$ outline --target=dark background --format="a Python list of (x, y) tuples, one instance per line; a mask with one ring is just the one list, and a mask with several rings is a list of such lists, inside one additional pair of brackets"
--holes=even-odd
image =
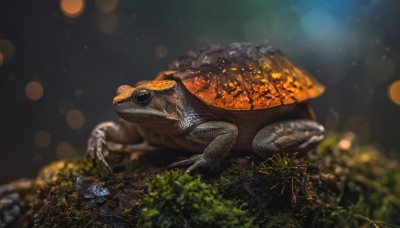
[[(211, 44), (229, 43), (238, 41), (259, 42), (267, 41), (273, 46), (282, 50), (299, 65), (310, 72), (327, 87), (326, 93), (312, 103), (320, 121), (331, 130), (354, 131), (360, 141), (370, 143), (395, 156), (400, 154), (400, 107), (395, 101), (399, 99), (400, 87), (392, 87), (392, 101), (388, 92), (391, 85), (400, 79), (400, 7), (400, 1), (358, 0), (314, 0), (308, 1), (286, 0), (274, 1), (236, 0), (210, 1), (87, 0), (80, 15), (72, 16), (61, 10), (63, 2), (75, 7), (80, 0), (0, 0), (0, 184), (22, 177), (34, 177), (39, 168), (53, 160), (84, 154), (87, 138), (92, 128), (101, 121), (118, 119), (112, 109), (111, 102), (117, 87), (122, 84), (133, 84), (137, 81), (152, 78), (171, 61), (189, 50), (195, 49)], [(27, 86), (34, 80), (40, 88)], [(42, 86), (43, 94), (39, 93)]]

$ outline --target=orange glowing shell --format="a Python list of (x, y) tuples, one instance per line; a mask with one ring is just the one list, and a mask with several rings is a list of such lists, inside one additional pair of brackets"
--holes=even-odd
[(214, 46), (195, 52), (191, 52), (172, 63), (169, 68), (166, 74), (161, 73), (157, 80), (170, 79), (180, 80), (189, 92), (206, 104), (211, 106), (228, 110), (257, 110), (264, 109), (306, 101), (314, 98), (320, 95), (324, 92), (324, 86), (319, 83), (309, 74), (299, 68), (278, 50), (265, 45), (260, 45), (244, 43), (234, 43), (226, 46)]

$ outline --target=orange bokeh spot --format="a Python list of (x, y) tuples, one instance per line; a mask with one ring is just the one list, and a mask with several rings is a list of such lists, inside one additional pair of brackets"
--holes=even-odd
[(41, 148), (45, 148), (49, 146), (51, 141), (51, 137), (49, 133), (46, 131), (41, 130), (37, 132), (36, 132), (34, 136), (34, 140), (36, 145)]
[(32, 81), (28, 83), (25, 88), (25, 92), (27, 97), (32, 100), (39, 100), (43, 95), (43, 88), (42, 84), (36, 81)]
[(0, 65), (1, 65), (6, 62), (13, 58), (13, 57), (15, 53), (14, 47), (11, 41), (6, 39), (0, 39)]
[(156, 47), (154, 51), (155, 51), (155, 54), (157, 58), (163, 58), (167, 57), (168, 53), (168, 49), (166, 47), (162, 46), (157, 46), (159, 47)]
[(64, 159), (69, 158), (73, 158), (77, 154), (76, 150), (70, 143), (66, 142), (62, 142), (59, 144), (58, 145), (56, 149), (56, 152), (59, 158)]
[(391, 101), (396, 104), (399, 105), (400, 105), (400, 80), (398, 80), (394, 82), (388, 87), (388, 95)]
[(115, 9), (118, 3), (118, 0), (96, 0), (95, 3), (98, 8), (102, 11), (105, 12), (109, 12)]
[(69, 127), (73, 129), (78, 129), (82, 128), (85, 122), (85, 118), (83, 113), (81, 111), (74, 109), (68, 112), (66, 116), (66, 120)]
[(66, 114), (67, 113), (71, 110), (73, 109), (74, 105), (73, 101), (68, 99), (64, 99), (66, 100), (61, 101), (59, 105), (59, 109), (62, 114)]
[(4, 61), (4, 57), (1, 51), (0, 54), (0, 67), (2, 65)]
[(63, 14), (69, 17), (76, 17), (83, 13), (85, 7), (85, 3), (84, 0), (60, 0), (60, 7)]
[(109, 12), (111, 13), (101, 13), (98, 15), (97, 22), (98, 28), (104, 33), (108, 34), (113, 33), (116, 29), (118, 22), (118, 16), (113, 12)]

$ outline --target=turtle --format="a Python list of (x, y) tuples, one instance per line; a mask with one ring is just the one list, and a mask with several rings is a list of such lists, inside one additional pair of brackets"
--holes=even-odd
[(209, 167), (217, 167), (230, 151), (252, 151), (262, 159), (266, 159), (276, 154), (295, 154), (300, 157), (324, 139), (325, 128), (316, 121), (314, 112), (309, 105), (309, 101), (321, 95), (325, 87), (306, 71), (301, 69), (279, 50), (266, 44), (244, 43), (232, 43), (225, 45), (214, 45), (195, 51), (191, 51), (174, 61), (158, 74), (154, 80), (137, 82), (135, 86), (123, 85), (119, 87), (113, 100), (113, 106), (117, 115), (122, 118), (121, 122), (108, 121), (101, 123), (94, 128), (88, 141), (87, 155), (92, 159), (98, 160), (108, 166), (103, 154), (110, 142), (125, 145), (135, 145), (144, 150), (158, 148), (172, 148), (188, 152), (189, 158), (171, 163), (170, 167), (189, 166), (186, 171), (190, 172), (202, 166)]

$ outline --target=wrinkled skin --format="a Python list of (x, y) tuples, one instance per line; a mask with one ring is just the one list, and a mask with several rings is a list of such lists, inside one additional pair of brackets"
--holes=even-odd
[(115, 112), (124, 120), (120, 123), (110, 122), (101, 123), (94, 129), (88, 142), (88, 154), (92, 159), (100, 161), (108, 166), (104, 157), (111, 142), (126, 145), (133, 144), (132, 149), (149, 150), (158, 147), (174, 148), (197, 153), (188, 159), (175, 162), (170, 166), (189, 165), (188, 172), (202, 166), (212, 167), (218, 165), (231, 150), (252, 151), (264, 159), (278, 153), (296, 153), (299, 157), (323, 139), (324, 127), (314, 121), (314, 116), (307, 102), (323, 93), (324, 87), (308, 74), (300, 69), (279, 51), (263, 44), (234, 43), (226, 46), (212, 46), (196, 52), (191, 52), (172, 63), (167, 71), (161, 71), (154, 81), (139, 82), (133, 87), (125, 85), (118, 88), (113, 104)]
[(122, 86), (117, 90), (117, 95), (114, 99), (114, 108), (117, 114), (124, 120), (120, 123), (110, 122), (100, 123), (93, 131), (88, 143), (88, 153), (93, 159), (97, 159), (107, 165), (103, 155), (107, 147), (108, 142), (123, 144), (136, 144), (136, 148), (145, 149), (153, 149), (159, 147), (175, 148), (200, 153), (188, 159), (171, 164), (171, 166), (190, 165), (187, 173), (201, 166), (213, 167), (218, 165), (227, 155), (230, 150), (242, 150), (253, 151), (262, 158), (266, 158), (278, 153), (304, 153), (323, 139), (324, 127), (313, 120), (313, 116), (307, 104), (295, 104), (271, 109), (252, 111), (237, 111), (221, 110), (207, 106), (195, 98), (178, 82), (171, 80), (166, 87), (158, 87), (150, 82), (134, 87)]

